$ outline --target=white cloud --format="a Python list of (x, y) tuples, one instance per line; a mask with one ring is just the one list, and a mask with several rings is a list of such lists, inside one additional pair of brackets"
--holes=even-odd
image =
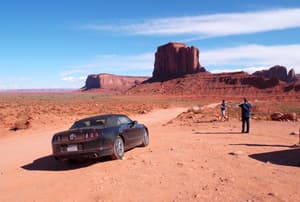
[(251, 72), (278, 64), (283, 65), (289, 68), (294, 68), (298, 74), (300, 71), (300, 59), (299, 55), (300, 49), (300, 44), (286, 45), (281, 45), (267, 46), (259, 45), (253, 44), (255, 45), (248, 45), (228, 48), (211, 50), (205, 51), (200, 52), (200, 61), (201, 65), (209, 67), (213, 67), (212, 72), (220, 71), (237, 70), (242, 70)]
[(256, 71), (263, 70), (267, 68), (266, 66), (256, 66), (254, 67), (237, 68), (230, 68), (232, 69), (226, 68), (214, 69), (209, 72), (213, 73), (217, 73), (232, 72), (245, 71), (243, 72), (254, 73)]
[(105, 30), (110, 31), (125, 32), (129, 34), (144, 35), (170, 35), (189, 34), (197, 37), (188, 39), (191, 40), (189, 41), (198, 39), (202, 37), (212, 37), (221, 36), (262, 32), (300, 27), (300, 8), (295, 8), (291, 9), (286, 9), (266, 10), (250, 12), (231, 13), (227, 13), (204, 15), (180, 17), (161, 18), (145, 20), (144, 21), (131, 24), (122, 24), (106, 25), (104, 24), (100, 25), (92, 24), (84, 25), (82, 28), (96, 30)]
[(85, 69), (72, 69), (74, 68), (67, 70), (61, 73), (60, 76), (63, 77), (67, 77), (71, 75), (78, 74), (83, 74), (87, 73)]
[(62, 81), (73, 82), (83, 81), (87, 78), (84, 76), (77, 77), (73, 76), (65, 76), (67, 77), (62, 77), (61, 79)]
[(104, 54), (95, 56), (91, 61), (85, 64), (73, 65), (68, 67), (68, 69), (60, 73), (60, 80), (65, 82), (65, 86), (75, 88), (79, 88), (83, 86), (88, 75), (91, 74), (108, 73), (122, 75), (151, 76), (153, 70), (154, 64), (154, 53), (145, 53), (143, 54), (121, 55), (112, 55)]
[(150, 72), (153, 70), (154, 62), (154, 53), (142, 53), (144, 54), (122, 55), (106, 55), (108, 54), (97, 55), (91, 62), (84, 64), (73, 66), (67, 71), (62, 73), (62, 75), (66, 75), (69, 77), (79, 72), (87, 72), (87, 74), (100, 73), (107, 73), (127, 75), (145, 75), (145, 72)]

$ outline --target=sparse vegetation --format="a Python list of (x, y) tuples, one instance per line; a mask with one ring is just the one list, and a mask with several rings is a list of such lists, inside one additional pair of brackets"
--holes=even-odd
[[(211, 98), (188, 97), (174, 96), (143, 96), (105, 95), (97, 93), (36, 93), (4, 94), (0, 94), (0, 127), (17, 130), (34, 126), (35, 122), (45, 123), (49, 123), (49, 118), (69, 122), (81, 117), (105, 113), (123, 113), (129, 115), (136, 114), (147, 113), (156, 108), (167, 108), (175, 106), (187, 107), (196, 106), (200, 107), (212, 103), (220, 102), (220, 99), (215, 97)], [(300, 103), (294, 102), (252, 101), (252, 118), (259, 120), (270, 120), (270, 114), (278, 111), (284, 113), (288, 113), (295, 112), (299, 117), (300, 113)], [(238, 106), (239, 101), (228, 101), (227, 115), (229, 119), (240, 119), (240, 110)], [(220, 114), (219, 106), (199, 112), (205, 117), (209, 117), (216, 120)]]

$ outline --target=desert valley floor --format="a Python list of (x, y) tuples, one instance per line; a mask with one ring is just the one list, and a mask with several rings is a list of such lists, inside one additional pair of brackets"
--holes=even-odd
[[(293, 132), (299, 132), (299, 122), (278, 122), (263, 120), (251, 120), (251, 134), (240, 134), (241, 122), (235, 119), (223, 122), (217, 121), (211, 121), (188, 124), (179, 124), (175, 121), (170, 121), (189, 108), (184, 104), (165, 105), (160, 103), (140, 113), (134, 113), (121, 108), (134, 119), (149, 126), (150, 138), (150, 145), (145, 148), (136, 148), (126, 152), (124, 160), (112, 160), (108, 158), (71, 164), (56, 162), (51, 156), (51, 137), (55, 132), (67, 129), (75, 121), (71, 113), (65, 120), (57, 118), (57, 113), (40, 118), (33, 117), (34, 125), (26, 130), (9, 131), (5, 125), (0, 129), (0, 201), (6, 202), (17, 201), (151, 201), (284, 201), (299, 201), (300, 195), (299, 187), (300, 181), (300, 149), (292, 145), (298, 144), (298, 135), (289, 135)], [(86, 116), (83, 111), (79, 116)]]

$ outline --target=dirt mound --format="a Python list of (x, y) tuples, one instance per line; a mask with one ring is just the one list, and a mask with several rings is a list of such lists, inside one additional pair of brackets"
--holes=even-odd
[[(183, 126), (194, 126), (198, 124), (205, 123), (210, 123), (214, 122), (221, 121), (220, 103), (212, 103), (205, 105), (195, 105), (191, 107), (186, 111), (181, 113), (175, 118), (169, 121), (167, 124), (173, 124)], [(264, 102), (259, 102), (254, 100), (251, 104), (252, 104), (251, 115), (251, 119), (258, 120), (276, 120), (272, 118), (275, 116), (271, 111), (275, 109), (280, 109), (280, 107), (275, 105), (270, 107)], [(237, 120), (241, 120), (241, 111), (240, 106), (239, 108), (240, 103), (236, 101), (228, 101), (226, 104), (226, 108), (225, 121)], [(280, 120), (290, 120), (297, 121), (297, 113), (286, 113), (284, 114), (280, 113)]]
[(173, 124), (181, 126), (192, 126), (193, 124), (202, 123), (207, 123), (214, 122), (220, 120), (219, 114), (217, 113), (219, 108), (219, 104), (218, 103), (215, 103), (211, 104), (202, 106), (198, 105), (195, 105), (191, 107), (186, 111), (180, 114), (175, 118), (169, 121), (167, 124)]

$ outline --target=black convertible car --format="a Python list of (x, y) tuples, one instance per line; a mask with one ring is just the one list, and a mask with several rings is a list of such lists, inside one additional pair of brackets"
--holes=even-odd
[(149, 142), (149, 134), (146, 126), (130, 119), (126, 116), (121, 114), (110, 114), (106, 115), (100, 115), (79, 120), (74, 123), (69, 130), (57, 133), (53, 136), (52, 141), (53, 157), (58, 160), (75, 160), (81, 157), (96, 158), (111, 155), (113, 159), (121, 159), (124, 155), (124, 151), (139, 146), (147, 146)]

